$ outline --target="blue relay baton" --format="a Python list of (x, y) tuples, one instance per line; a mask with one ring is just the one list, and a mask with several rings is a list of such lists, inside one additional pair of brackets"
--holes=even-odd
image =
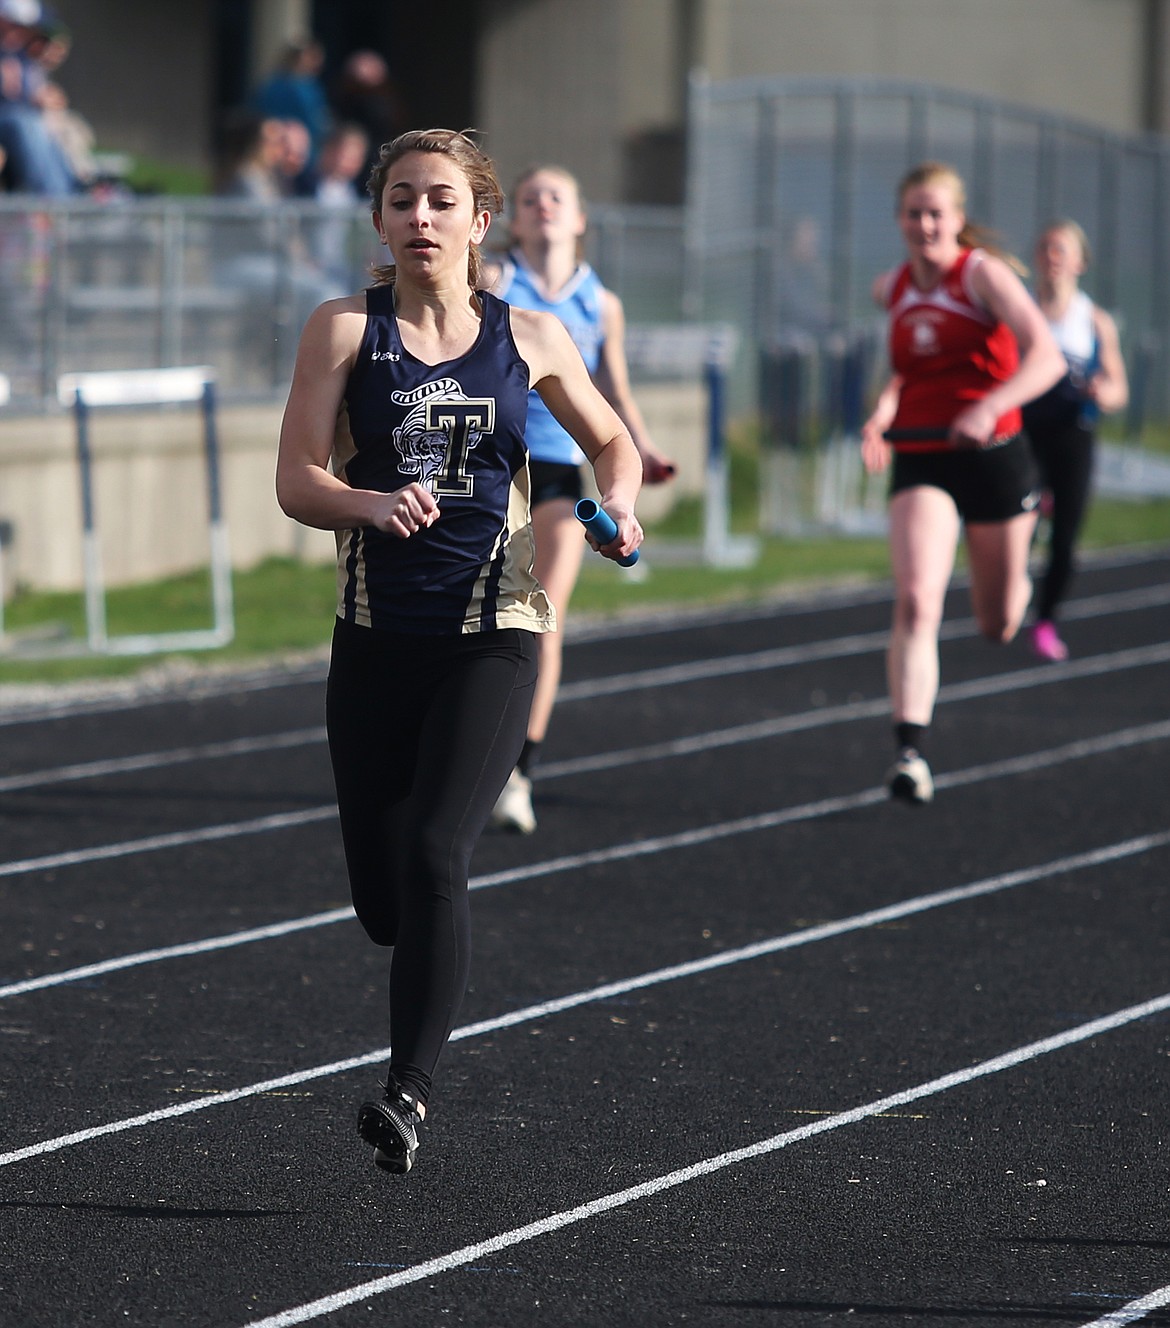
[[(601, 544), (608, 544), (617, 536), (618, 530), (614, 521), (597, 502), (588, 498), (583, 498), (575, 504), (575, 515), (585, 528)], [(620, 566), (629, 567), (636, 563), (639, 556), (638, 549), (616, 560)]]

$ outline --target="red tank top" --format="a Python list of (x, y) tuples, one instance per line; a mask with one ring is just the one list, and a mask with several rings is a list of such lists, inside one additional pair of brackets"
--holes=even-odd
[[(921, 291), (913, 283), (908, 262), (896, 271), (889, 285), (886, 302), (889, 313), (889, 351), (893, 369), (903, 380), (892, 429), (921, 429), (939, 426), (940, 441), (896, 442), (899, 451), (947, 451), (946, 429), (965, 404), (977, 400), (1016, 372), (1020, 358), (1014, 334), (981, 304), (970, 288), (970, 275), (986, 255), (982, 249), (966, 249), (933, 289)], [(1022, 427), (1020, 411), (1014, 408), (997, 420), (995, 437), (999, 442), (1015, 435)]]

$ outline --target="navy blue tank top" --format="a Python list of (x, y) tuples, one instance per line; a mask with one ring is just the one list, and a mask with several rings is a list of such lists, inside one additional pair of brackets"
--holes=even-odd
[(529, 372), (513, 341), (507, 305), (486, 292), (478, 292), (483, 316), (477, 341), (465, 356), (431, 367), (404, 349), (395, 319), (393, 286), (377, 286), (366, 290), (367, 318), (363, 339), (345, 390), (336, 426), (332, 465), (334, 473), (355, 488), (391, 492), (417, 481), (438, 499), (440, 514), (436, 523), (404, 539), (367, 527), (338, 532), (338, 615), (350, 622), (380, 630), (432, 635), (470, 633), (514, 626), (542, 632), (555, 628), (553, 608), (532, 572), (534, 547), (530, 522), (527, 453), (524, 441)]

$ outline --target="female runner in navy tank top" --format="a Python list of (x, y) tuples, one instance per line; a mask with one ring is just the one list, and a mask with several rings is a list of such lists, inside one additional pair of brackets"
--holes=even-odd
[(535, 635), (553, 629), (556, 615), (534, 574), (525, 425), (529, 388), (534, 388), (583, 449), (619, 533), (599, 552), (616, 559), (638, 547), (643, 535), (633, 511), (642, 467), (628, 430), (594, 386), (566, 330), (550, 315), (514, 310), (483, 290), (479, 246), (502, 199), (491, 163), (467, 136), (446, 129), (405, 133), (384, 149), (370, 179), (374, 226), (395, 259), (369, 290), (319, 306), (304, 328), (281, 432), (276, 487), (282, 510), (302, 523), (338, 533), (338, 603), (326, 700), (327, 724), (343, 842), (355, 913), (373, 942), (393, 948), (390, 970), (390, 1061), (384, 1096), (361, 1105), (357, 1126), (382, 1169), (401, 1174), (411, 1169), (439, 1055), (452, 1030), (468, 977), (470, 933), (467, 882), (472, 850), (521, 749), (536, 673)]

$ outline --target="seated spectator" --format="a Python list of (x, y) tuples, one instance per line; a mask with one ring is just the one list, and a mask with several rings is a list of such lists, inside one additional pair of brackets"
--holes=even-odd
[(313, 197), (328, 213), (313, 222), (312, 250), (319, 267), (328, 277), (346, 289), (363, 284), (362, 269), (366, 255), (354, 252), (355, 216), (360, 216), (360, 233), (366, 235), (368, 200), (361, 175), (367, 156), (369, 141), (364, 129), (353, 124), (339, 124), (327, 137), (322, 147)]
[(324, 58), (323, 48), (314, 38), (307, 37), (288, 42), (276, 70), (257, 90), (252, 100), (255, 109), (263, 116), (281, 120), (293, 120), (304, 126), (309, 136), (308, 164), (315, 164), (322, 142), (329, 129), (332, 119), (325, 91), (320, 79)]
[(250, 351), (263, 344), (267, 352), (290, 357), (307, 316), (322, 301), (344, 293), (311, 255), (298, 219), (289, 215), (281, 165), (289, 167), (305, 142), (304, 132), (289, 131), (287, 120), (260, 116), (253, 110), (237, 110), (221, 127), (216, 193), (222, 197), (268, 206), (243, 209), (230, 225), (221, 227), (214, 250), (214, 269), (218, 283), (232, 290), (249, 294), (255, 313), (265, 320), (265, 343), (257, 343), (252, 329), (244, 344)]
[(238, 110), (228, 115), (221, 127), (216, 176), (215, 192), (220, 196), (264, 202), (277, 202), (283, 195), (278, 168), (285, 151), (283, 123), (278, 119), (262, 117), (249, 110)]
[(381, 145), (388, 142), (409, 127), (406, 107), (385, 59), (374, 50), (358, 50), (347, 57), (330, 97), (333, 110), (338, 120), (358, 125), (369, 135), (369, 151), (361, 175), (363, 184), (379, 155)]
[(279, 120), (279, 150), (276, 166), (277, 182), (283, 197), (311, 197), (315, 186), (316, 172), (311, 162), (312, 146), (309, 131), (300, 120), (286, 118)]
[(45, 12), (40, 0), (0, 0), (0, 147), (6, 152), (8, 185), (13, 191), (60, 197), (76, 193), (80, 186), (59, 143), (49, 131), (41, 101), (48, 78), (35, 56), (36, 44), (44, 38), (40, 28)]
[(79, 188), (88, 190), (97, 182), (99, 171), (95, 155), (96, 135), (88, 121), (71, 108), (67, 94), (56, 82), (47, 82), (41, 90), (39, 101), (47, 131), (61, 149)]
[(364, 129), (357, 124), (343, 123), (334, 128), (323, 143), (318, 165), (313, 195), (319, 202), (344, 206), (367, 201), (363, 171), (369, 153), (370, 141)]

